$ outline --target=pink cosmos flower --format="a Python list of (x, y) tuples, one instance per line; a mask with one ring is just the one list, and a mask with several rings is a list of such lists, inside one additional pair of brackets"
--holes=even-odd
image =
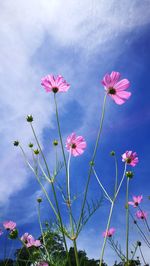
[(135, 165), (136, 167), (136, 165), (139, 161), (138, 156), (137, 158), (137, 153), (132, 151), (126, 151), (122, 156), (122, 161), (125, 162), (130, 165), (134, 167)]
[(103, 236), (106, 237), (112, 237), (112, 236), (115, 232), (115, 228), (110, 228), (110, 229), (103, 232)]
[(46, 262), (41, 262), (36, 265), (38, 266), (48, 266), (50, 265)]
[(124, 103), (131, 95), (131, 92), (124, 91), (130, 86), (130, 83), (128, 79), (123, 79), (119, 81), (120, 77), (121, 76), (119, 72), (116, 72), (114, 71), (110, 74), (107, 73), (104, 77), (102, 81), (102, 83), (104, 86), (105, 90), (106, 90), (108, 95), (114, 100), (116, 104), (120, 105)]
[(11, 230), (11, 231), (15, 229), (16, 227), (16, 223), (12, 221), (7, 221), (3, 222), (3, 225), (6, 230)]
[(86, 142), (82, 136), (77, 136), (75, 135), (77, 134), (73, 133), (67, 137), (66, 143), (66, 147), (69, 152), (71, 152), (72, 155), (76, 157), (77, 156), (81, 155), (84, 151), (84, 149), (85, 149), (87, 145), (86, 146)]
[(133, 196), (133, 201), (129, 201), (128, 204), (134, 206), (132, 207), (137, 207), (141, 202), (143, 200), (143, 196), (141, 195), (139, 196)]
[(33, 236), (28, 233), (25, 233), (21, 238), (21, 239), (28, 248), (33, 246), (37, 247), (41, 246), (41, 244), (40, 240), (35, 240)]
[(64, 92), (69, 91), (67, 90), (71, 87), (70, 86), (64, 79), (61, 75), (59, 75), (55, 77), (54, 76), (50, 74), (51, 75), (48, 75), (42, 78), (41, 83), (41, 85), (45, 88), (46, 92), (53, 92), (55, 93), (60, 92)]
[(147, 214), (148, 216), (147, 212), (143, 211), (137, 211), (136, 213), (136, 217), (139, 219), (147, 219)]

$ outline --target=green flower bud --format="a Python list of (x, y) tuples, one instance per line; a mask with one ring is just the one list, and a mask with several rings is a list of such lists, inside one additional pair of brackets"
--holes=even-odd
[(19, 230), (15, 229), (11, 231), (10, 230), (9, 237), (11, 239), (17, 239), (18, 235), (18, 231)]
[(26, 119), (28, 123), (29, 121), (30, 123), (33, 122), (33, 116), (32, 115), (28, 115)]
[(34, 154), (37, 155), (39, 154), (39, 150), (37, 148), (35, 151), (34, 149)]
[(137, 241), (137, 245), (140, 246), (142, 245), (140, 241)]
[(17, 140), (13, 142), (14, 146), (18, 146), (19, 145), (19, 141)]
[(30, 142), (28, 146), (30, 147), (28, 148), (33, 148), (33, 144), (31, 143)]
[(37, 198), (37, 202), (40, 203), (42, 202), (42, 198)]
[(93, 166), (94, 166), (95, 162), (94, 164), (94, 161), (90, 161), (90, 165)]
[(54, 146), (57, 146), (58, 145), (58, 141), (56, 140), (54, 140), (53, 143)]
[(111, 156), (115, 156), (115, 152), (113, 151), (111, 151), (110, 154)]
[(134, 174), (132, 171), (127, 171), (126, 174), (127, 177), (131, 179), (133, 178)]

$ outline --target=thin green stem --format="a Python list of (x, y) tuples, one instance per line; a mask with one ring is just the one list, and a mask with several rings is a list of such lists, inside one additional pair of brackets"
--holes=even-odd
[(109, 201), (112, 203), (112, 200), (105, 189), (97, 175), (95, 170), (93, 166), (92, 170), (93, 168), (93, 172), (98, 182), (98, 183), (104, 192), (104, 193)]
[(56, 99), (56, 95), (54, 92), (54, 97), (55, 107), (56, 117), (58, 130), (60, 142), (63, 156), (65, 166), (66, 176), (66, 189), (68, 195), (67, 177), (67, 163), (64, 149), (62, 137), (61, 132), (60, 124), (59, 119), (58, 108)]
[(100, 120), (99, 128), (97, 137), (92, 158), (89, 169), (87, 181), (84, 194), (84, 197), (81, 209), (80, 217), (79, 217), (77, 233), (77, 235), (80, 228), (80, 226), (82, 219), (84, 211), (84, 209), (86, 201), (87, 195), (90, 179), (92, 172), (92, 167), (94, 164), (95, 159), (97, 151), (100, 138), (102, 131), (103, 124), (105, 112), (106, 102), (107, 94), (105, 94), (103, 104), (102, 110), (102, 114)]
[(129, 215), (132, 217), (133, 221), (137, 228), (142, 238), (146, 245), (150, 248), (150, 243), (142, 230), (141, 230), (140, 226), (139, 226), (137, 221), (136, 221), (134, 217), (130, 211), (129, 209)]
[[(70, 266), (69, 257), (68, 249), (67, 245), (64, 232), (63, 225), (63, 224), (60, 211), (59, 207), (56, 193), (53, 182), (51, 182), (52, 188), (52, 189), (54, 196), (55, 201), (58, 214), (57, 218), (60, 223), (60, 226), (63, 239), (66, 251), (69, 264)], [(31, 128), (33, 132), (34, 136), (40, 151), (46, 167), (49, 179), (51, 180), (51, 177), (48, 165), (45, 157), (43, 152), (42, 151), (41, 147), (36, 134), (34, 129), (32, 123), (29, 124), (31, 124)]]
[(115, 163), (115, 173), (116, 171), (115, 178), (115, 185), (114, 196), (116, 194), (118, 183), (118, 164), (117, 160), (116, 155), (114, 155)]
[(30, 125), (34, 136), (38, 146), (43, 159), (47, 170), (48, 176), (51, 177), (48, 165), (43, 152), (41, 148), (40, 144), (36, 135), (34, 128), (32, 124), (32, 122), (30, 122)]
[(139, 248), (144, 264), (146, 265), (146, 262), (142, 251), (140, 245)]
[[(102, 266), (104, 254), (106, 244), (107, 240), (107, 235), (106, 233), (104, 238), (104, 239), (101, 253), (99, 266)], [(111, 206), (108, 219), (106, 230), (106, 232), (109, 230), (111, 220), (113, 208), (114, 206), (114, 201), (113, 203), (112, 201)]]
[(138, 248), (138, 244), (136, 244), (136, 246), (132, 255), (131, 260), (132, 261), (133, 260)]
[(129, 258), (129, 207), (128, 202), (129, 198), (128, 200), (129, 196), (129, 183), (130, 179), (128, 177), (127, 179), (126, 194), (126, 260), (128, 264)]
[(50, 263), (50, 256), (46, 247), (46, 243), (43, 229), (41, 221), (40, 205), (40, 204), (39, 202), (38, 205), (38, 219), (41, 232), (42, 239), (43, 241), (45, 251), (49, 261)]
[(23, 154), (23, 156), (25, 160), (26, 163), (30, 169), (31, 169), (35, 176), (43, 191), (49, 203), (55, 214), (57, 219), (59, 219), (59, 218), (54, 206), (51, 201), (46, 190), (40, 180), (37, 174), (32, 166), (29, 162), (23, 149), (21, 145), (19, 145), (20, 148)]
[(73, 240), (74, 250), (75, 254), (76, 266), (77, 266), (81, 265), (79, 263), (78, 253), (77, 249), (76, 240)]
[[(125, 164), (123, 175), (117, 190), (115, 195), (114, 196), (113, 200), (111, 202), (111, 206), (108, 219), (107, 223), (106, 232), (109, 230), (111, 219), (114, 205), (119, 192), (125, 176), (126, 172), (126, 167), (127, 165)], [(107, 235), (105, 235), (104, 239), (101, 253), (99, 266), (102, 266), (104, 254), (105, 249), (107, 240)]]

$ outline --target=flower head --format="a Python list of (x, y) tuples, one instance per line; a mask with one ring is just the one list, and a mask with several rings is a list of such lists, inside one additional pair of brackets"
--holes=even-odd
[(49, 266), (49, 264), (48, 263), (43, 261), (44, 262), (40, 262), (36, 265), (39, 266)]
[(84, 150), (86, 147), (87, 146), (85, 141), (83, 137), (81, 136), (77, 136), (75, 135), (77, 134), (73, 133), (67, 137), (66, 143), (66, 147), (69, 152), (71, 152), (72, 155), (76, 157), (77, 156), (81, 155), (84, 151)]
[(55, 77), (54, 76), (50, 74), (51, 75), (48, 75), (42, 78), (41, 83), (41, 85), (45, 88), (46, 92), (51, 92), (55, 93), (60, 92), (64, 92), (69, 91), (67, 90), (71, 87), (70, 86), (64, 79), (61, 75), (59, 75)]
[(116, 72), (114, 71), (110, 74), (107, 73), (104, 77), (102, 81), (102, 83), (104, 86), (105, 90), (106, 90), (108, 95), (114, 100), (116, 104), (120, 105), (124, 103), (131, 95), (131, 92), (124, 91), (130, 86), (130, 83), (128, 79), (123, 79), (119, 81), (120, 77), (121, 76), (119, 72)]
[(112, 236), (115, 232), (115, 228), (110, 228), (110, 229), (103, 232), (103, 236), (106, 237), (112, 237)]
[(3, 225), (6, 230), (11, 230), (11, 231), (15, 229), (16, 227), (16, 223), (12, 221), (7, 221), (3, 222)]
[(142, 211), (137, 211), (136, 213), (136, 217), (139, 219), (146, 219), (148, 214), (146, 213), (148, 212)]
[(33, 236), (28, 233), (25, 233), (21, 238), (22, 242), (23, 241), (27, 248), (34, 246), (37, 247), (41, 246), (41, 244), (40, 240), (35, 240)]
[(143, 196), (141, 195), (137, 196), (133, 196), (133, 201), (129, 201), (128, 204), (134, 206), (132, 207), (137, 207), (141, 202), (143, 200)]
[(137, 153), (132, 151), (126, 151), (122, 156), (122, 161), (125, 162), (130, 165), (134, 167), (135, 165), (136, 167), (136, 165), (139, 161), (138, 156), (137, 158)]

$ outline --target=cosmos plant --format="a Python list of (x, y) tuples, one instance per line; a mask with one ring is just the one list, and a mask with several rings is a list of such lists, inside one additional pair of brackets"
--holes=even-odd
[[(142, 194), (138, 196), (133, 196), (133, 201), (129, 201), (129, 184), (133, 177), (133, 173), (132, 168), (136, 166), (139, 162), (138, 156), (136, 152), (131, 150), (127, 150), (120, 156), (124, 169), (120, 178), (118, 174), (118, 162), (116, 154), (113, 150), (110, 154), (114, 160), (116, 170), (116, 174), (114, 182), (114, 189), (111, 196), (103, 185), (96, 168), (95, 161), (101, 138), (106, 108), (107, 97), (110, 97), (116, 105), (123, 105), (131, 96), (131, 92), (127, 91), (130, 86), (129, 80), (125, 78), (121, 79), (121, 74), (113, 70), (110, 74), (106, 73), (102, 80), (102, 84), (104, 87), (104, 99), (102, 107), (102, 112), (98, 129), (95, 143), (88, 168), (87, 177), (80, 210), (79, 215), (77, 218), (73, 208), (73, 202), (79, 198), (72, 195), (71, 178), (70, 170), (72, 161), (81, 156), (84, 158), (86, 152), (88, 148), (88, 144), (85, 138), (77, 132), (73, 132), (68, 135), (64, 141), (61, 127), (61, 122), (59, 118), (59, 108), (57, 102), (57, 95), (60, 93), (67, 93), (71, 86), (61, 74), (56, 76), (50, 74), (42, 78), (41, 85), (47, 93), (51, 93), (54, 98), (55, 113), (59, 140), (54, 139), (53, 143), (55, 154), (55, 162), (54, 170), (50, 169), (46, 157), (39, 141), (33, 124), (34, 120), (32, 115), (28, 115), (26, 119), (30, 126), (35, 140), (35, 144), (31, 143), (28, 146), (31, 152), (33, 160), (29, 159), (24, 149), (18, 140), (14, 141), (14, 146), (18, 146), (22, 153), (25, 162), (34, 175), (53, 212), (58, 229), (62, 237), (68, 263), (69, 266), (71, 265), (68, 249), (68, 239), (73, 244), (75, 256), (76, 265), (79, 266), (80, 262), (78, 254), (77, 241), (80, 234), (84, 227), (92, 216), (98, 210), (101, 205), (103, 198), (101, 198), (95, 202), (90, 203), (87, 196), (89, 191), (91, 176), (93, 175), (97, 181), (98, 185), (102, 191), (104, 196), (108, 201), (110, 206), (108, 218), (106, 222), (106, 227), (102, 229), (103, 243), (100, 249), (100, 255), (99, 266), (103, 266), (103, 261), (107, 240), (109, 242), (119, 258), (129, 266), (137, 251), (137, 247), (141, 247), (138, 242), (133, 253), (132, 258), (129, 254), (129, 216), (131, 216), (135, 222), (135, 217), (139, 220), (143, 220), (148, 231), (149, 229), (147, 218), (147, 212), (139, 209), (134, 216), (130, 213), (129, 206), (135, 208), (139, 208), (143, 198)], [(8, 236), (12, 239), (17, 239), (21, 242), (22, 246), (30, 252), (31, 247), (44, 251), (45, 255), (42, 260), (35, 264), (39, 266), (46, 266), (50, 264), (50, 255), (45, 243), (45, 236), (41, 220), (40, 206), (43, 199), (38, 198), (38, 218), (41, 232), (42, 240), (36, 239), (29, 233), (25, 233), (21, 236), (18, 235), (18, 231), (16, 227), (16, 223), (12, 221), (8, 221), (3, 223), (4, 230), (8, 231)], [(120, 191), (126, 180), (126, 196), (125, 200), (126, 212), (126, 249), (124, 253), (119, 249), (114, 239), (117, 229), (111, 226), (114, 207), (119, 196)], [(64, 219), (62, 212), (62, 206), (58, 199), (58, 189), (62, 196), (64, 208), (67, 210), (68, 220)], [(65, 187), (61, 186), (58, 181), (58, 177), (61, 171), (65, 177)], [(45, 182), (50, 186), (53, 196), (49, 195)], [(61, 149), (61, 156), (58, 152), (58, 144)], [(3, 234), (3, 230), (1, 229), (0, 234)]]

